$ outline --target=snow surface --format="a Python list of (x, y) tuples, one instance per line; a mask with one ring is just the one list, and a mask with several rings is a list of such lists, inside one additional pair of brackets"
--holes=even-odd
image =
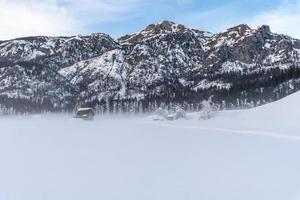
[(13, 117), (0, 117), (0, 200), (80, 200), (85, 199), (94, 200), (98, 199), (115, 200), (164, 200), (168, 199), (217, 200), (295, 200), (300, 199), (300, 126), (298, 122), (300, 117), (300, 93), (296, 93), (282, 100), (249, 110), (220, 112), (214, 119), (203, 121), (197, 119), (197, 113), (190, 114), (188, 120), (170, 121), (153, 121), (148, 117), (142, 116), (96, 117), (96, 121), (86, 121), (74, 119), (68, 115), (52, 115)]

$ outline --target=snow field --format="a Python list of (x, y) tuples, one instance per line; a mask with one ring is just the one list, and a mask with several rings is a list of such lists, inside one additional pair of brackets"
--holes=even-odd
[(300, 199), (300, 155), (300, 124), (298, 126), (300, 93), (296, 93), (280, 101), (264, 106), (249, 110), (220, 112), (214, 119), (199, 121), (196, 113), (189, 114), (190, 120), (166, 121), (153, 121), (148, 117), (135, 116), (105, 117), (98, 117), (92, 122), (73, 119), (67, 115), (53, 115), (18, 117), (0, 117), (0, 200), (39, 200), (44, 199), (67, 200), (98, 199), (117, 200), (121, 199), (140, 200), (193, 199), (214, 200), (264, 200), (268, 199), (277, 200), (295, 200)]

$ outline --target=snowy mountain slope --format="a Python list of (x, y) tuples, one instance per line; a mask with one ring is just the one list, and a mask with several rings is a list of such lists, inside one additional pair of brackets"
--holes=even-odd
[[(101, 109), (110, 110), (152, 110), (161, 104), (179, 104), (185, 108), (199, 107), (199, 102), (212, 96), (214, 102), (220, 104), (223, 108), (246, 107), (259, 105), (279, 99), (300, 89), (300, 41), (284, 35), (272, 33), (269, 27), (265, 25), (255, 29), (243, 24), (229, 29), (225, 32), (214, 34), (189, 28), (169, 21), (165, 21), (150, 25), (140, 32), (130, 35), (123, 36), (116, 41), (104, 34), (93, 34), (89, 36), (63, 37), (54, 38), (48, 37), (33, 37), (0, 42), (0, 67), (7, 70), (11, 66), (33, 66), (37, 65), (55, 72), (52, 79), (58, 79), (67, 85), (71, 84), (75, 91), (71, 96), (75, 104), (91, 106)], [(49, 83), (52, 92), (56, 86)], [(65, 96), (62, 90), (61, 99)]]
[(241, 25), (228, 29), (226, 32), (217, 34), (213, 36), (211, 41), (209, 42), (209, 46), (212, 46), (212, 51), (208, 57), (217, 57), (216, 54), (223, 54), (227, 57), (228, 61), (234, 60), (249, 65), (254, 64), (258, 65), (263, 68), (272, 66), (279, 67), (286, 63), (292, 64), (299, 63), (299, 55), (300, 44), (299, 40), (292, 39), (287, 36), (272, 33), (269, 27), (265, 25), (260, 27), (256, 30), (252, 29), (246, 25)]
[(93, 101), (93, 98), (101, 100), (107, 98), (113, 98), (118, 95), (120, 98), (125, 96), (125, 80), (128, 68), (124, 61), (124, 56), (122, 50), (117, 49), (115, 50), (109, 51), (98, 57), (88, 60), (82, 61), (73, 65), (69, 67), (64, 68), (59, 71), (60, 74), (68, 79), (74, 85), (80, 88), (81, 93), (79, 97), (89, 98)]
[(300, 107), (299, 103), (300, 99), (300, 91), (295, 93), (277, 101), (268, 104), (245, 110), (230, 110), (222, 111), (216, 114), (215, 117), (209, 120), (199, 120), (200, 115), (198, 112), (188, 113), (188, 120), (181, 120), (175, 123), (165, 123), (165, 125), (170, 125), (185, 129), (190, 129), (195, 128), (195, 129), (218, 132), (221, 134), (246, 135), (252, 136), (267, 137), (281, 140), (300, 141), (300, 137), (299, 133), (300, 129), (300, 125), (297, 120), (300, 116), (299, 111)]
[(109, 50), (116, 48), (118, 45), (114, 40), (107, 35), (98, 33), (100, 34), (92, 34), (88, 36), (60, 37), (33, 37), (23, 38), (1, 42), (0, 47), (1, 88), (0, 99), (2, 107), (14, 108), (16, 111), (23, 112), (56, 111), (66, 109), (68, 110), (73, 109), (76, 103), (76, 97), (79, 93), (79, 89), (58, 73), (59, 69), (77, 62), (83, 60), (98, 56)]
[(271, 120), (289, 120), (296, 119), (300, 118), (300, 103), (299, 105), (300, 99), (300, 92), (297, 92), (284, 98), (280, 100), (261, 106), (242, 112), (239, 116), (239, 117), (244, 118), (255, 118), (265, 120), (269, 118)]
[(44, 59), (50, 57), (53, 61), (60, 62), (60, 64), (68, 63), (68, 64), (85, 59), (99, 55), (108, 50), (115, 48), (116, 44), (114, 40), (107, 35), (99, 33), (100, 34), (92, 34), (88, 36), (59, 37), (33, 37), (21, 38), (13, 40), (4, 41), (0, 43), (0, 57), (5, 58), (14, 62), (21, 61), (29, 61), (34, 60), (41, 57)]
[(24, 64), (15, 64), (11, 66), (0, 69), (0, 80), (1, 96), (0, 101), (2, 106), (15, 108), (21, 112), (37, 112), (41, 110), (55, 111), (66, 110), (70, 107), (74, 107), (75, 103), (73, 99), (77, 92), (77, 89), (64, 78), (50, 68), (38, 64), (28, 65)]

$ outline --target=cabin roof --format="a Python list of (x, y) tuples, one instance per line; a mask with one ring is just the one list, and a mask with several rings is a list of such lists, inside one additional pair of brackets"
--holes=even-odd
[(76, 111), (87, 111), (94, 110), (92, 108), (80, 108)]

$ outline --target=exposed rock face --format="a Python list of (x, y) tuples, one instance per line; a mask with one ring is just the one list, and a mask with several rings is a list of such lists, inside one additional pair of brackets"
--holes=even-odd
[(183, 25), (165, 21), (161, 23), (149, 25), (141, 32), (121, 37), (116, 41), (107, 35), (103, 34), (93, 34), (89, 36), (61, 37), (37, 37), (23, 38), (0, 42), (0, 104), (4, 107), (12, 107), (17, 110), (29, 112), (36, 110), (67, 110), (72, 109), (77, 105), (87, 105), (96, 107), (100, 110), (110, 111), (119, 110), (125, 111), (154, 109), (162, 103), (169, 104), (177, 103), (189, 108), (199, 104), (202, 100), (213, 96), (212, 100), (224, 107), (257, 105), (277, 99), (296, 91), (300, 88), (300, 75), (299, 71), (300, 53), (300, 41), (284, 35), (272, 33), (269, 26), (264, 25), (255, 30), (244, 24), (231, 28), (224, 32), (215, 34), (188, 28)]

